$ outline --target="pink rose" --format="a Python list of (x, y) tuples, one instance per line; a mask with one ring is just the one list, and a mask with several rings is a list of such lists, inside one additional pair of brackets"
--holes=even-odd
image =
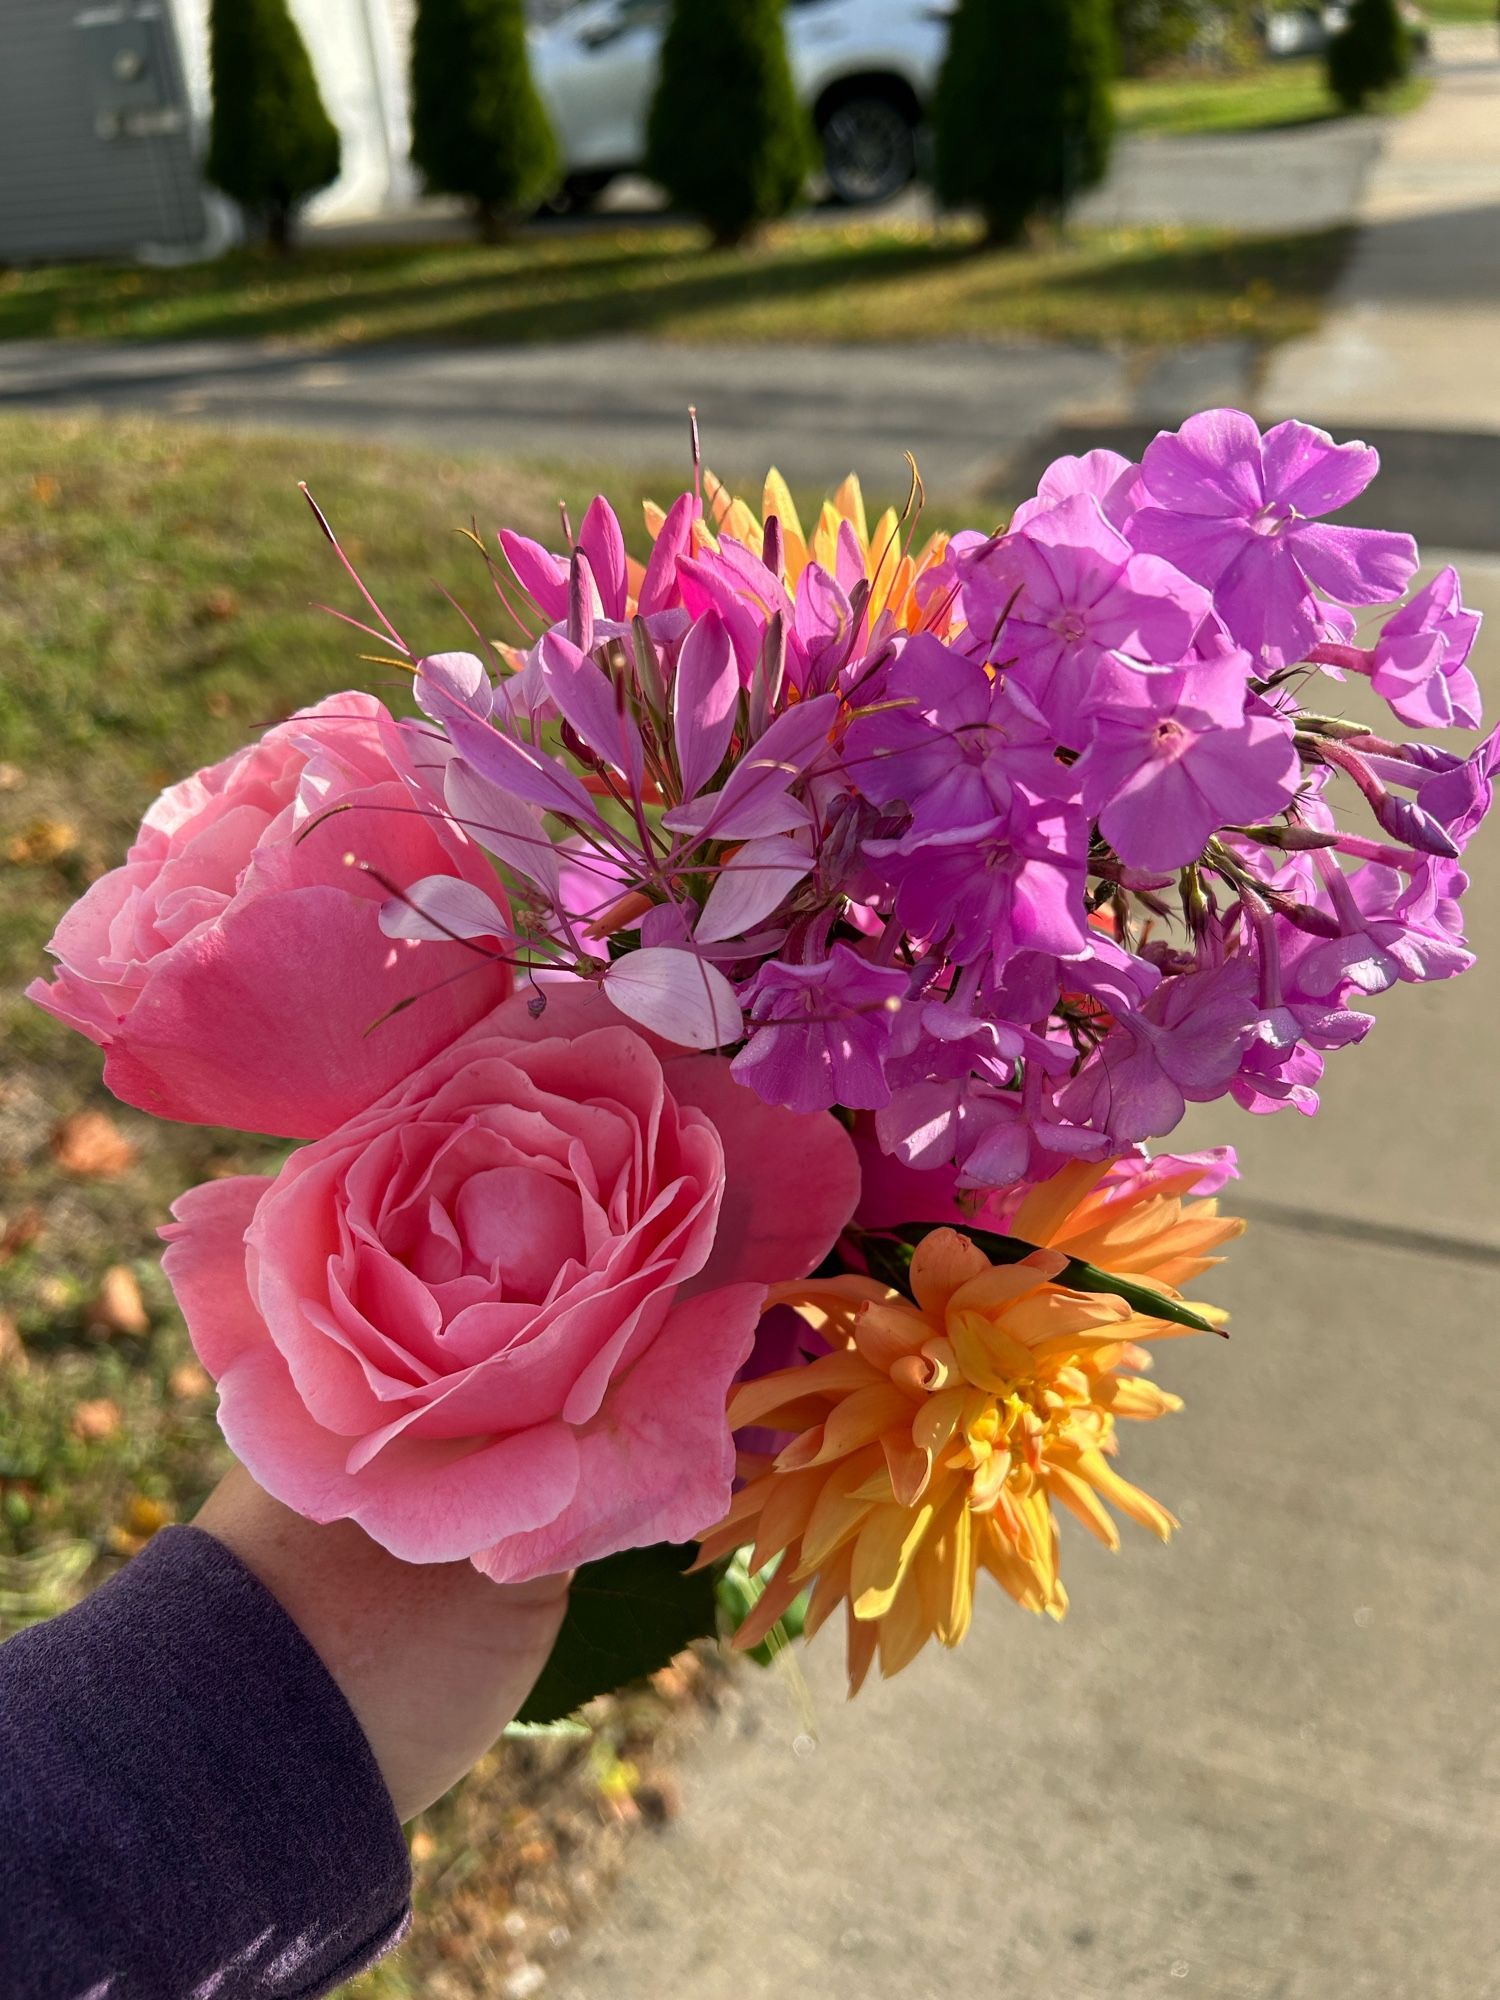
[(468, 1558), (497, 1581), (531, 1578), (632, 1546), (691, 1539), (726, 1510), (735, 1462), (724, 1406), (731, 1381), (748, 1355), (768, 1284), (807, 1274), (826, 1256), (855, 1206), (859, 1177), (851, 1140), (832, 1116), (772, 1108), (731, 1079), (727, 1058), (685, 1052), (629, 1026), (590, 986), (554, 986), (538, 1019), (520, 994), (341, 1129), (293, 1155), (278, 1175), (209, 1182), (179, 1200), (164, 1262), (200, 1357), (219, 1385), (221, 1428), (255, 1479), (287, 1504), (319, 1522), (350, 1516), (399, 1557), (425, 1562)]
[[(105, 1081), (120, 1099), (163, 1117), (308, 1139), (331, 1131), (487, 1013), (510, 989), (510, 972), (479, 949), (446, 940), (394, 942), (380, 932), (379, 909), (388, 894), (375, 877), (345, 863), (350, 853), (402, 889), (429, 875), (463, 876), (499, 899), (499, 883), (485, 855), (431, 805), (401, 734), (379, 700), (344, 692), (268, 730), (259, 742), (165, 791), (150, 809), (125, 863), (95, 883), (64, 917), (49, 947), (60, 966), (52, 982), (34, 981), (29, 997), (106, 1048)], [(349, 808), (315, 824), (332, 805)]]

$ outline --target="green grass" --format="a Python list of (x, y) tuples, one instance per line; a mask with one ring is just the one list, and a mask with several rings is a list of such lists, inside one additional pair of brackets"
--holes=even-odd
[[(399, 701), (398, 677), (360, 663), (361, 636), (311, 606), (315, 599), (358, 608), (295, 487), (306, 476), (396, 621), (424, 648), (466, 644), (465, 628), (432, 579), (449, 586), (497, 637), (507, 630), (476, 552), (452, 531), (475, 517), (485, 532), (506, 523), (555, 541), (558, 494), (578, 513), (595, 483), (583, 475), (320, 442), (235, 438), (143, 420), (0, 416), (0, 890), (0, 1342), (0, 1631), (59, 1610), (116, 1566), (162, 1521), (189, 1518), (225, 1464), (208, 1383), (198, 1371), (158, 1262), (157, 1229), (179, 1191), (213, 1174), (275, 1170), (281, 1149), (232, 1133), (156, 1122), (116, 1105), (101, 1088), (99, 1052), (22, 999), (20, 988), (45, 966), (44, 940), (71, 899), (121, 855), (156, 790), (250, 738), (259, 726), (342, 686), (367, 685)], [(584, 1865), (601, 1883), (615, 1864), (615, 1803), (662, 1758), (667, 1703), (644, 1691), (610, 1705), (593, 1744), (510, 1744), (422, 1821), (416, 1850), (420, 1927), (399, 1957), (359, 1984), (366, 2000), (493, 1995), (495, 1970), (519, 1950), (546, 1957), (548, 1930), (584, 1920), (592, 1893), (568, 1886)], [(135, 1164), (115, 1178), (80, 1180), (61, 1170), (49, 1146), (57, 1122), (80, 1109), (105, 1111), (136, 1148)], [(123, 1263), (137, 1276), (150, 1324), (142, 1334), (93, 1331), (90, 1308), (105, 1270)], [(608, 481), (640, 553), (642, 486), (670, 499), (671, 475), (654, 482)], [(112, 1435), (80, 1435), (97, 1419), (108, 1404)]]
[(1161, 229), (1078, 232), (1057, 243), (1008, 252), (980, 250), (968, 227), (854, 224), (782, 228), (751, 252), (706, 251), (693, 233), (667, 225), (538, 234), (501, 247), (455, 242), (308, 249), (290, 264), (243, 251), (212, 264), (167, 270), (99, 265), (46, 267), (0, 274), (0, 339), (78, 337), (124, 340), (237, 337), (334, 348), (382, 341), (551, 342), (624, 330), (679, 339), (858, 343), (873, 340), (1056, 338), (1139, 348), (1243, 333), (1270, 343), (1311, 329), (1340, 260), (1341, 232), (1245, 237), (1222, 231)]
[[(1322, 60), (1308, 59), (1266, 64), (1241, 74), (1215, 75), (1189, 72), (1149, 78), (1122, 80), (1116, 88), (1120, 131), (1138, 135), (1174, 136), (1264, 131), (1319, 122), (1342, 115), (1338, 103), (1326, 89)], [(1381, 108), (1394, 115), (1415, 108), (1430, 88), (1429, 80), (1418, 75), (1392, 93)]]
[(1496, 9), (1490, 0), (1423, 0), (1423, 11), (1433, 23), (1479, 23), (1496, 26)]

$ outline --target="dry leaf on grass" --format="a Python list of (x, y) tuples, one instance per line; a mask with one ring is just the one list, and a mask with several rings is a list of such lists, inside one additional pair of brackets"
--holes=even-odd
[(135, 1146), (103, 1111), (88, 1110), (77, 1113), (62, 1121), (53, 1134), (52, 1147), (54, 1158), (65, 1171), (86, 1178), (114, 1179), (123, 1175), (135, 1161)]
[(132, 1271), (126, 1265), (115, 1265), (106, 1271), (89, 1312), (90, 1328), (110, 1334), (139, 1335), (147, 1331), (149, 1322), (139, 1285)]
[(173, 1398), (180, 1401), (188, 1401), (207, 1393), (211, 1386), (210, 1379), (204, 1369), (195, 1362), (185, 1362), (173, 1367), (168, 1377), (168, 1389)]
[(44, 865), (57, 861), (73, 851), (77, 844), (77, 834), (72, 826), (64, 822), (47, 819), (37, 819), (12, 838), (5, 850), (6, 860), (16, 865)]
[(28, 1206), (7, 1220), (0, 1220), (0, 1265), (5, 1263), (33, 1245), (43, 1233), (45, 1224), (40, 1209), (33, 1205)]
[(80, 1402), (73, 1411), (71, 1426), (75, 1436), (85, 1442), (103, 1442), (117, 1435), (121, 1426), (121, 1413), (117, 1405), (109, 1398), (96, 1398)]
[(0, 1311), (0, 1375), (9, 1374), (18, 1375), (26, 1371), (28, 1360), (15, 1320), (8, 1314)]

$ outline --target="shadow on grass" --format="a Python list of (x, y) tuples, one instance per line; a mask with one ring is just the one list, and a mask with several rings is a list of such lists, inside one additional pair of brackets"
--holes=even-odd
[[(965, 298), (953, 297), (954, 334), (974, 333), (963, 308), (987, 307), (1014, 305), (1013, 330), (1025, 331), (1027, 302), (1089, 297), (1105, 310), (1106, 324), (1080, 319), (1076, 337), (1096, 345), (1121, 336), (1106, 320), (1111, 306), (1139, 308), (1152, 295), (1193, 295), (1199, 305), (1230, 301), (1259, 283), (1272, 296), (1320, 295), (1342, 264), (1348, 230), (1325, 230), (1180, 244), (1150, 238), (1122, 249), (1118, 236), (1064, 238), (1055, 257), (1025, 261), (950, 231), (925, 238), (881, 237), (821, 242), (798, 236), (755, 254), (703, 251), (691, 238), (672, 244), (652, 230), (636, 241), (547, 238), (500, 249), (454, 244), (355, 247), (283, 268), (246, 252), (198, 271), (73, 273), (54, 286), (0, 288), (0, 338), (49, 337), (64, 332), (171, 341), (211, 338), (325, 340), (339, 353), (376, 345), (561, 343), (614, 333), (658, 333), (738, 309), (849, 298), (847, 336), (877, 336), (880, 328), (861, 318), (860, 295), (893, 284), (912, 289), (964, 273)], [(276, 297), (277, 286), (292, 287), (303, 296)]]

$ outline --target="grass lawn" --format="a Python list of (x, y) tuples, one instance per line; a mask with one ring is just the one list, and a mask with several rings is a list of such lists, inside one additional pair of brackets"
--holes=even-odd
[(1491, 0), (1423, 0), (1423, 10), (1430, 21), (1437, 23), (1496, 23), (1496, 9)]
[(392, 341), (547, 342), (624, 330), (685, 339), (856, 343), (865, 340), (1054, 338), (1143, 347), (1241, 334), (1271, 343), (1309, 330), (1341, 262), (1347, 231), (1247, 237), (1223, 231), (1163, 229), (1080, 232), (1055, 245), (1005, 252), (981, 251), (968, 227), (852, 223), (782, 227), (753, 252), (706, 252), (693, 232), (669, 224), (537, 232), (503, 247), (451, 242), (308, 249), (289, 264), (244, 251), (210, 264), (168, 270), (101, 265), (57, 266), (0, 273), (0, 338), (88, 337), (125, 340), (244, 336), (315, 346)]
[[(1217, 76), (1192, 73), (1121, 81), (1116, 88), (1119, 130), (1133, 134), (1177, 136), (1190, 134), (1248, 132), (1291, 127), (1342, 116), (1339, 105), (1325, 87), (1323, 61), (1311, 58), (1265, 64), (1246, 73)], [(1430, 89), (1429, 79), (1416, 75), (1394, 92), (1381, 107), (1390, 114), (1413, 110)]]
[[(474, 519), (555, 539), (558, 495), (578, 514), (594, 487), (587, 476), (316, 441), (235, 437), (143, 420), (0, 416), (0, 644), (8, 664), (0, 688), (0, 1632), (63, 1608), (168, 1520), (189, 1518), (224, 1464), (209, 1382), (197, 1366), (159, 1268), (156, 1230), (179, 1191), (211, 1175), (275, 1169), (283, 1149), (233, 1133), (156, 1122), (117, 1105), (101, 1087), (99, 1052), (22, 999), (57, 917), (90, 880), (118, 862), (153, 793), (298, 706), (352, 684), (399, 699), (398, 677), (358, 661), (367, 641), (311, 604), (358, 608), (295, 487), (305, 476), (398, 625), (430, 649), (468, 643), (460, 619), (435, 588), (439, 578), (499, 637), (507, 630), (476, 552), (452, 530)], [(671, 1787), (655, 1784), (672, 1745), (722, 1684), (690, 1666), (606, 1707), (594, 1740), (509, 1744), (417, 1826), (413, 1847), (423, 1917), (408, 1948), (358, 1986), (364, 2000), (489, 2000), (505, 1972), (584, 1919), (634, 1820), (670, 1811)], [(59, 1123), (85, 1111), (104, 1115), (134, 1156), (63, 1165), (52, 1150)], [(122, 1266), (137, 1283), (145, 1311), (139, 1331), (105, 1330), (95, 1308), (106, 1272)], [(640, 493), (671, 499), (671, 474), (658, 481), (605, 480), (641, 553)]]

